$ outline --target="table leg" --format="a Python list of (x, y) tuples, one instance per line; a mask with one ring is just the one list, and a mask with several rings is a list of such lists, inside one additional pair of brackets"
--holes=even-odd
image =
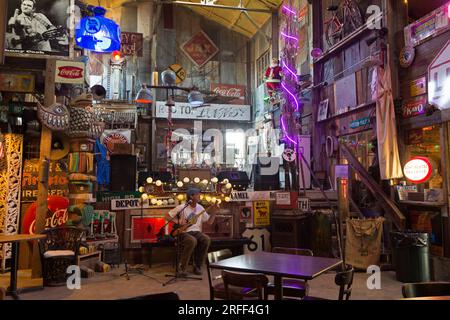
[(7, 294), (11, 295), (14, 299), (18, 299), (17, 290), (17, 277), (18, 257), (18, 249), (19, 243), (17, 242), (12, 242), (12, 252), (11, 263), (10, 282), (10, 286), (9, 286)]
[(274, 299), (277, 300), (282, 300), (283, 294), (282, 277), (280, 276), (274, 276), (275, 292)]

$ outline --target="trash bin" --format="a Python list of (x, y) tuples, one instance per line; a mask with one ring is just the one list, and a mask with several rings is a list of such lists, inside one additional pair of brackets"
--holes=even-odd
[(411, 283), (416, 282), (425, 282), (430, 281), (429, 239), (428, 233), (419, 232), (410, 230), (405, 231), (391, 232), (392, 258), (394, 267), (396, 271), (396, 277), (398, 281)]

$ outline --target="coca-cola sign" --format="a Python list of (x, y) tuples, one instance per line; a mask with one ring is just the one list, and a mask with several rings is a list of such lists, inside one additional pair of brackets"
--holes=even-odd
[(69, 66), (61, 66), (63, 67), (59, 67), (58, 70), (59, 71), (58, 76), (61, 77), (71, 79), (83, 78), (83, 69), (81, 68)]
[(80, 84), (84, 82), (85, 70), (85, 66), (83, 62), (79, 62), (63, 61), (58, 60), (56, 63), (55, 78), (55, 82), (60, 83), (69, 83), (73, 84), (80, 83)]
[(246, 87), (241, 85), (218, 84), (212, 83), (211, 82), (210, 90), (216, 94), (217, 95), (225, 97), (231, 97), (236, 98), (232, 100), (227, 102), (227, 104), (235, 104), (244, 105), (245, 101)]
[[(68, 214), (67, 209), (69, 204), (69, 200), (67, 198), (58, 196), (49, 196), (47, 199), (48, 207), (45, 225), (45, 229), (57, 227), (65, 225), (68, 220)], [(25, 214), (23, 225), (23, 232), (29, 234), (35, 234), (36, 213), (37, 209), (37, 204), (35, 201), (27, 210)]]

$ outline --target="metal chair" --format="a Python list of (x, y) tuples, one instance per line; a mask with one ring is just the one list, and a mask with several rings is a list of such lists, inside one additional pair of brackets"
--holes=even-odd
[[(249, 299), (268, 300), (267, 286), (268, 282), (268, 278), (263, 274), (253, 273), (255, 274), (233, 272), (224, 270), (222, 272), (222, 277), (225, 289), (226, 297), (227, 300), (242, 300)], [(252, 289), (252, 296), (242, 292), (243, 289)]]
[[(283, 279), (283, 296), (290, 297), (303, 298), (308, 295), (309, 290), (309, 286), (306, 280), (292, 279)], [(273, 247), (272, 252), (276, 253), (280, 253), (298, 255), (313, 256), (313, 252), (309, 249), (279, 247)], [(268, 295), (274, 295), (275, 291), (274, 283), (270, 282), (268, 284)]]
[(450, 296), (450, 282), (423, 282), (421, 283), (407, 283), (402, 286), (402, 293), (404, 298), (426, 297), (435, 296)]
[[(339, 271), (336, 273), (335, 280), (335, 284), (339, 286), (339, 291), (338, 300), (349, 300), (352, 292), (352, 288), (354, 273), (354, 268), (350, 265), (346, 265), (346, 270), (344, 271)], [(303, 299), (306, 300), (330, 300), (328, 299), (321, 298), (319, 297), (307, 296)]]
[(69, 227), (65, 226), (45, 230), (43, 234), (47, 234), (47, 238), (39, 240), (39, 244), (43, 275), (44, 285), (49, 286), (54, 286), (65, 285), (68, 274), (66, 273), (67, 269), (70, 265), (76, 265), (80, 246), (83, 234), (83, 231), (75, 227)]

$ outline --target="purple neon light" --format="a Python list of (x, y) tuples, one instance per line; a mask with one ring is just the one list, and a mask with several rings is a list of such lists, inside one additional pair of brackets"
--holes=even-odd
[(287, 34), (281, 31), (281, 33), (280, 31), (281, 35), (289, 39), (295, 40), (297, 42), (299, 41), (298, 38)]
[(285, 5), (283, 5), (283, 9), (288, 12), (295, 15), (297, 13)]
[(281, 121), (281, 125), (287, 139), (290, 141), (295, 145), (297, 145), (297, 142), (292, 139), (288, 134), (286, 128), (286, 126), (284, 122), (283, 116), (281, 116), (280, 121)]
[(285, 86), (283, 82), (282, 81), (281, 85), (286, 92), (293, 98), (296, 106), (296, 111), (299, 111), (299, 103), (297, 99), (293, 93)]
[(283, 60), (282, 62), (284, 67), (296, 78), (297, 78), (297, 76), (296, 72), (294, 72), (292, 68), (291, 70)]

